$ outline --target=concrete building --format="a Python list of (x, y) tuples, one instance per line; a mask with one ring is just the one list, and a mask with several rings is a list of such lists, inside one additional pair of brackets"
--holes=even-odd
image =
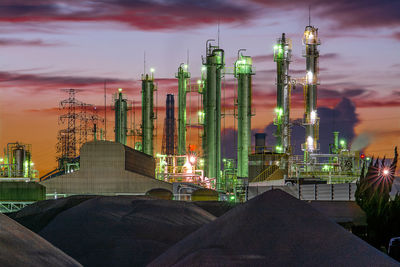
[(47, 194), (73, 195), (80, 194), (119, 195), (143, 195), (152, 189), (159, 188), (166, 189), (172, 192), (172, 184), (155, 179), (155, 160), (150, 156), (119, 143), (107, 141), (93, 141), (83, 145), (80, 152), (80, 170), (59, 176), (41, 182), (46, 188)]

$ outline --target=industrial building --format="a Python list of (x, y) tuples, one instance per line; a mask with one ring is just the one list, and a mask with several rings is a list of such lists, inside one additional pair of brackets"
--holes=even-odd
[(59, 196), (64, 196), (82, 194), (105, 195), (144, 195), (153, 188), (160, 188), (168, 190), (172, 193), (172, 184), (154, 179), (155, 164), (154, 160), (151, 156), (128, 147), (120, 143), (100, 140), (85, 143), (80, 152), (80, 169), (75, 171), (44, 180), (41, 184), (45, 186), (48, 195)]
[[(213, 200), (216, 193), (219, 200), (242, 202), (254, 196), (254, 192), (262, 192), (273, 186), (280, 186), (289, 192), (300, 192), (300, 184), (348, 184), (356, 181), (360, 174), (362, 164), (367, 158), (360, 158), (360, 151), (350, 151), (346, 141), (340, 139), (338, 129), (332, 133), (332, 143), (327, 154), (320, 154), (319, 133), (319, 118), (317, 110), (317, 90), (319, 83), (319, 50), (320, 42), (317, 28), (309, 24), (305, 29), (302, 40), (306, 64), (303, 77), (291, 77), (289, 68), (292, 58), (292, 40), (283, 32), (273, 49), (276, 72), (275, 144), (266, 144), (265, 133), (257, 133), (255, 137), (255, 147), (252, 149), (251, 119), (254, 114), (252, 107), (252, 77), (256, 74), (251, 57), (244, 54), (245, 49), (239, 49), (233, 68), (225, 65), (225, 51), (213, 40), (207, 40), (205, 54), (202, 58), (201, 78), (192, 84), (188, 64), (181, 63), (175, 76), (177, 80), (177, 120), (175, 116), (175, 96), (168, 93), (161, 150), (155, 143), (158, 133), (156, 128), (157, 112), (155, 105), (157, 86), (153, 68), (146, 74), (146, 67), (141, 77), (141, 121), (139, 126), (127, 122), (132, 106), (121, 88), (113, 95), (113, 109), (115, 113), (115, 142), (106, 141), (106, 130), (98, 126), (103, 120), (96, 114), (83, 118), (85, 133), (90, 132), (86, 127), (92, 127), (93, 141), (79, 143), (82, 138), (77, 138), (76, 116), (70, 110), (85, 109), (92, 106), (75, 100), (75, 89), (68, 89), (69, 98), (61, 102), (61, 107), (68, 107), (68, 113), (60, 117), (71, 126), (61, 131), (62, 148), (61, 163), (57, 169), (41, 177), (41, 183), (47, 187), (47, 197), (78, 194), (145, 194), (154, 189), (165, 189), (172, 193), (175, 199), (190, 200), (195, 191), (204, 190)], [(236, 95), (233, 116), (237, 130), (236, 158), (223, 158), (221, 151), (221, 118), (227, 115), (222, 108), (224, 78), (229, 75), (236, 79)], [(302, 86), (304, 94), (304, 114), (302, 123), (305, 133), (305, 139), (301, 146), (303, 155), (295, 155), (291, 139), (292, 120), (291, 115), (291, 91), (297, 86)], [(197, 121), (188, 118), (187, 95), (193, 92), (198, 100)], [(198, 142), (195, 150), (188, 140), (189, 125), (198, 128)], [(8, 172), (23, 172), (22, 165), (8, 168)], [(134, 139), (132, 148), (127, 146), (129, 137)], [(82, 149), (78, 155), (78, 142)]]

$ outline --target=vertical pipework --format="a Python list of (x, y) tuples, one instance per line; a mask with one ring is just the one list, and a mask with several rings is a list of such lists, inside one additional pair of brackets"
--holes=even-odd
[(162, 153), (165, 155), (175, 155), (176, 140), (175, 139), (176, 132), (175, 125), (175, 114), (174, 95), (172, 94), (167, 94), (166, 103), (166, 114), (164, 127), (164, 131), (162, 149)]
[(334, 153), (337, 154), (339, 150), (339, 132), (335, 131), (334, 133), (333, 131), (334, 137), (334, 149), (335, 149)]
[(178, 72), (175, 77), (178, 78), (178, 155), (185, 155), (186, 153), (186, 100), (186, 96), (188, 80), (190, 78), (190, 74), (188, 71), (188, 66), (182, 63), (178, 68)]
[(306, 129), (306, 139), (303, 148), (306, 158), (309, 153), (319, 150), (318, 142), (319, 134), (319, 120), (317, 112), (317, 96), (318, 74), (318, 65), (319, 53), (318, 46), (320, 45), (320, 41), (318, 38), (318, 29), (310, 25), (305, 28), (305, 31), (303, 37), (303, 44), (305, 48), (303, 55), (306, 59), (306, 76), (304, 84), (305, 111), (304, 118), (304, 125)]
[(153, 156), (153, 145), (154, 115), (153, 107), (154, 105), (154, 78), (152, 73), (150, 77), (148, 74), (143, 74), (142, 77), (142, 125), (141, 124), (142, 132), (142, 151), (148, 155)]
[(115, 142), (118, 142), (123, 144), (126, 145), (127, 137), (127, 112), (128, 108), (127, 103), (127, 99), (123, 97), (122, 91), (121, 87), (118, 91), (117, 97), (115, 97), (115, 104), (114, 102), (115, 108)]
[(277, 127), (275, 135), (277, 140), (275, 150), (278, 153), (291, 153), (290, 134), (290, 109), (291, 87), (291, 82), (289, 74), (289, 65), (291, 61), (291, 54), (292, 48), (290, 39), (286, 38), (285, 33), (282, 33), (282, 37), (277, 40), (278, 41), (274, 48), (274, 60), (277, 65), (277, 82), (276, 80), (277, 88), (277, 106), (275, 110), (276, 116), (274, 123)]
[(204, 122), (203, 150), (204, 154), (204, 164), (205, 176), (212, 179), (216, 179), (217, 187), (218, 191), (222, 189), (220, 172), (221, 168), (221, 85), (222, 71), (224, 67), (224, 51), (217, 46), (213, 46), (209, 45), (207, 48), (206, 61), (203, 63), (206, 67), (207, 76), (206, 78), (205, 89), (203, 92)]
[(249, 151), (251, 144), (251, 107), (252, 85), (252, 79), (251, 75), (253, 75), (252, 65), (252, 61), (251, 57), (242, 55), (238, 52), (238, 58), (234, 66), (234, 74), (238, 81), (238, 112), (237, 116), (238, 120), (238, 149), (237, 153), (238, 157), (238, 170), (237, 174), (238, 178), (248, 178), (248, 159)]

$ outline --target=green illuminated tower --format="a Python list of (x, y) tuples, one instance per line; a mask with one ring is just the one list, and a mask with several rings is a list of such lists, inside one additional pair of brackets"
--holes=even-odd
[(175, 77), (178, 78), (178, 155), (186, 155), (186, 96), (188, 81), (190, 77), (190, 73), (188, 71), (188, 66), (182, 63), (178, 68), (178, 72)]
[(114, 102), (115, 108), (115, 142), (118, 142), (123, 144), (126, 145), (127, 139), (127, 114), (128, 108), (127, 103), (127, 99), (123, 96), (121, 87), (120, 89), (119, 87), (118, 92), (118, 93), (115, 98), (115, 104)]
[(142, 132), (142, 144), (143, 152), (153, 157), (153, 137), (154, 123), (153, 121), (155, 117), (153, 109), (154, 103), (153, 101), (154, 97), (154, 78), (153, 71), (150, 77), (148, 74), (143, 74), (142, 77), (142, 126), (141, 124)]
[(276, 116), (274, 123), (277, 127), (275, 135), (277, 140), (275, 150), (278, 153), (291, 153), (290, 140), (290, 108), (291, 86), (289, 72), (289, 66), (291, 59), (291, 43), (290, 39), (286, 38), (285, 33), (283, 33), (281, 38), (279, 38), (277, 43), (274, 47), (274, 60), (277, 65), (277, 76), (276, 80), (277, 88), (277, 106), (275, 110)]
[(248, 159), (249, 151), (251, 144), (251, 109), (252, 87), (252, 79), (251, 75), (253, 75), (252, 66), (252, 61), (251, 57), (242, 55), (239, 49), (238, 54), (238, 58), (234, 66), (234, 74), (238, 81), (238, 115), (238, 155), (238, 167), (237, 174), (238, 178), (248, 178)]
[(320, 41), (318, 37), (318, 29), (310, 25), (305, 28), (305, 31), (303, 37), (303, 44), (305, 47), (305, 52), (303, 56), (306, 58), (306, 76), (304, 84), (305, 111), (303, 124), (306, 130), (305, 138), (306, 138), (305, 142), (302, 146), (305, 156), (305, 160), (307, 160), (309, 154), (319, 150), (319, 146), (318, 142), (319, 136), (319, 120), (317, 112), (317, 96), (318, 74), (318, 63), (319, 55), (318, 46), (320, 45)]
[(205, 176), (212, 179), (216, 178), (217, 185), (217, 189), (221, 191), (221, 173), (220, 175), (221, 167), (221, 85), (222, 71), (224, 67), (224, 51), (217, 46), (213, 46), (207, 41), (206, 49), (207, 47), (205, 62), (203, 62), (206, 68), (207, 75), (205, 85), (203, 92), (204, 122), (203, 148), (204, 156), (204, 166)]

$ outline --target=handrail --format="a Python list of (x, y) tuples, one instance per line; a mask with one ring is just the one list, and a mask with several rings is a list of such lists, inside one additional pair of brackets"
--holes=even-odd
[(265, 180), (276, 171), (279, 167), (276, 165), (271, 165), (263, 171), (252, 180), (251, 182), (260, 182)]

